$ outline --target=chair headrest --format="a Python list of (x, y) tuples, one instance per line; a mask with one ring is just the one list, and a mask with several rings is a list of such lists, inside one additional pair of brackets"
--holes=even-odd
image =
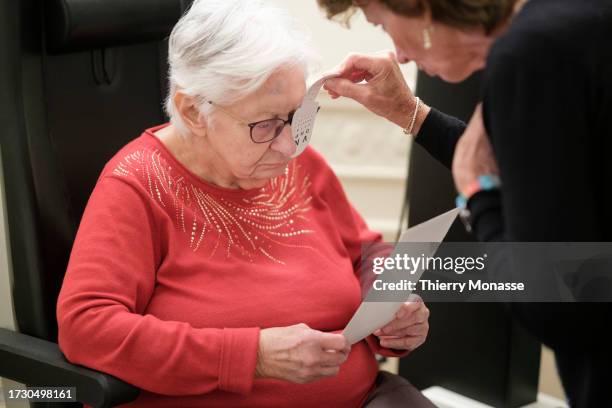
[(46, 0), (45, 5), (45, 17), (47, 44), (48, 50), (53, 53), (62, 53), (160, 40), (168, 36), (172, 28), (192, 1), (188, 0)]

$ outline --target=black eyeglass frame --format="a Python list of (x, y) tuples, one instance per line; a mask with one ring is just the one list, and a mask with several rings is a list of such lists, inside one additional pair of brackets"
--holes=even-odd
[[(282, 134), (282, 132), (287, 124), (291, 126), (295, 114), (297, 110), (290, 112), (287, 120), (280, 118), (271, 118), (249, 123), (246, 122), (241, 119), (221, 106), (211, 101), (207, 101), (209, 104), (214, 106), (228, 115), (241, 124), (249, 127), (250, 131), (250, 138), (252, 142), (257, 144), (268, 143), (272, 141)], [(260, 124), (269, 121), (282, 121), (284, 126), (276, 128), (279, 129), (275, 133), (270, 139), (263, 141), (256, 141), (253, 137), (253, 130), (256, 126)], [(320, 107), (317, 107), (317, 113), (320, 109)]]
[[(285, 127), (288, 123), (291, 127), (292, 121), (296, 111), (293, 111), (289, 113), (287, 121), (281, 118), (272, 118), (246, 124), (250, 129), (250, 137), (253, 142), (258, 144), (271, 142), (272, 141), (282, 134)], [(258, 124), (269, 121), (282, 121), (284, 126), (280, 127), (280, 125), (275, 132), (274, 136), (271, 139), (263, 141), (258, 141), (254, 140), (253, 135), (253, 130)]]

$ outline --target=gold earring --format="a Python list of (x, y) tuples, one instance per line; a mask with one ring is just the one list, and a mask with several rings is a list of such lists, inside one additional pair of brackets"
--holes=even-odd
[(433, 32), (433, 28), (430, 26), (431, 27), (424, 28), (423, 31), (423, 46), (425, 50), (428, 50), (432, 48), (431, 32)]

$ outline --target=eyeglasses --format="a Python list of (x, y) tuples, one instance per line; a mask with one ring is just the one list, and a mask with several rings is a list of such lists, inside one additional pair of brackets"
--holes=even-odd
[(250, 123), (247, 123), (219, 105), (210, 101), (206, 101), (225, 113), (241, 124), (250, 127), (250, 138), (255, 143), (266, 143), (272, 141), (281, 134), (287, 124), (291, 125), (295, 111), (289, 113), (288, 119), (286, 120), (279, 118), (268, 119)]

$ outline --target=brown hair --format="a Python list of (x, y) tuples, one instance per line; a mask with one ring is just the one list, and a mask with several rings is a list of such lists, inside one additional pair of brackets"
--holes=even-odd
[[(453, 27), (464, 29), (483, 27), (487, 34), (491, 33), (497, 26), (505, 22), (511, 17), (514, 7), (518, 0), (368, 0), (379, 2), (395, 13), (409, 17), (420, 17), (428, 10), (431, 12), (432, 20)], [(360, 6), (366, 4), (367, 0), (318, 0), (319, 4), (326, 12), (329, 19), (339, 19), (346, 24)]]

